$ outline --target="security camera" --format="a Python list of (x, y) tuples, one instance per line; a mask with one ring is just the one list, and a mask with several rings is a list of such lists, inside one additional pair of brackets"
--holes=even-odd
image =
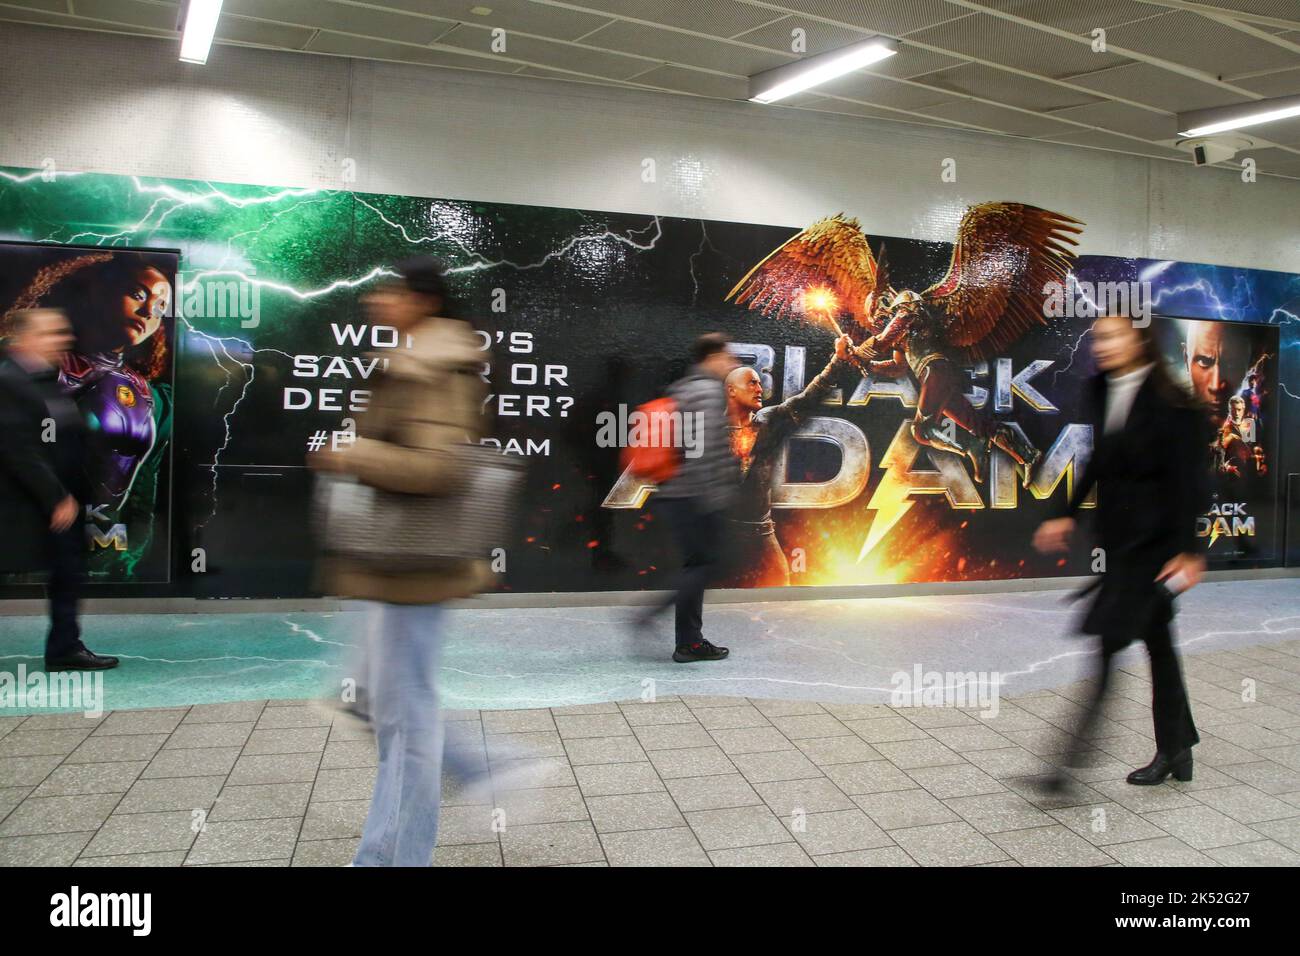
[(1243, 136), (1229, 134), (1178, 140), (1175, 145), (1179, 148), (1192, 154), (1194, 165), (1198, 167), (1217, 164), (1229, 161), (1240, 151), (1252, 148), (1254, 144), (1253, 140)]

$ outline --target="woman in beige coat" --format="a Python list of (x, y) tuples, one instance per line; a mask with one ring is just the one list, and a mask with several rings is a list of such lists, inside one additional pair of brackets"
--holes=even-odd
[[(429, 866), (436, 843), (444, 736), (436, 688), (444, 600), (475, 594), (491, 581), (485, 561), (450, 561), (435, 570), (401, 571), (335, 558), (324, 566), (328, 592), (366, 601), (365, 668), (354, 677), (366, 693), (366, 710), (377, 735), (379, 764), (372, 802), (354, 862), (356, 866)], [(468, 324), (442, 316), (448, 296), (437, 261), (422, 257), (398, 265), (401, 279), (369, 293), (364, 302), (368, 322), (397, 329), (402, 343), (379, 354), (388, 364), (374, 384), (368, 409), (360, 418), (355, 442), (338, 450), (311, 456), (314, 468), (353, 475), (366, 484), (389, 491), (418, 495), (454, 494), (461, 478), (454, 464), (453, 445), (481, 438), (486, 385), (482, 375), (486, 356)]]

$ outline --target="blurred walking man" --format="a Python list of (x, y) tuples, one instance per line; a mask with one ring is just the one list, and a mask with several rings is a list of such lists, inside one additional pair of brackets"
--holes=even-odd
[(728, 656), (729, 648), (716, 646), (702, 635), (703, 592), (720, 575), (724, 562), (726, 512), (739, 488), (739, 469), (728, 438), (726, 378), (739, 364), (728, 349), (728, 338), (718, 332), (702, 336), (693, 346), (691, 370), (667, 390), (683, 420), (698, 423), (698, 456), (683, 456), (678, 472), (658, 489), (656, 507), (668, 521), (683, 557), (683, 569), (671, 597), (653, 606), (639, 621), (641, 627), (669, 604), (675, 605), (675, 649), (673, 660), (681, 663), (720, 660)]
[(0, 573), (46, 571), (51, 623), (45, 646), (46, 670), (100, 670), (118, 666), (118, 658), (94, 654), (81, 642), (78, 618), (78, 592), (84, 573), (85, 535), (80, 518), (81, 502), (88, 497), (84, 473), (85, 425), (75, 404), (63, 394), (58, 383), (58, 366), (73, 342), (72, 328), (65, 315), (57, 309), (21, 310), (10, 318), (8, 343), (0, 359), (0, 527), (5, 528), (10, 546), (0, 550)]

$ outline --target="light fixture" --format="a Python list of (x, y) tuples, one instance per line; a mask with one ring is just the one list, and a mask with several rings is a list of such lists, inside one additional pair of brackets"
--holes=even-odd
[(181, 43), (179, 58), (183, 63), (206, 64), (224, 0), (188, 0), (182, 12)]
[(749, 79), (749, 101), (764, 104), (772, 103), (875, 63), (898, 53), (898, 42), (885, 37), (873, 37), (839, 49), (811, 57), (757, 74)]
[(1230, 130), (1262, 124), (1300, 115), (1300, 95), (1293, 95), (1183, 113), (1178, 114), (1178, 128), (1182, 137), (1208, 136)]

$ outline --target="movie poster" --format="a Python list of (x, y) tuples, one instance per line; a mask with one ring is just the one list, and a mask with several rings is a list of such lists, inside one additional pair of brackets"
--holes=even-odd
[(178, 260), (177, 252), (7, 243), (0, 244), (0, 335), (4, 335), (11, 314), (20, 309), (45, 307), (63, 310), (71, 322), (76, 343), (58, 371), (59, 385), (76, 404), (88, 429), (85, 477), (91, 496), (83, 505), (87, 568), (91, 581), (144, 583), (170, 580), (170, 484), (173, 393), (174, 297)]
[[(178, 248), (166, 270), (177, 299), (148, 340), (108, 350), (148, 383), (154, 442), (132, 473), (128, 522), (94, 520), (100, 561), (117, 552), (110, 530), (124, 523), (136, 577), (165, 578), (167, 539), (176, 558), (167, 594), (290, 598), (312, 594), (314, 551), (308, 452), (347, 439), (401, 336), (367, 321), (362, 299), (406, 257), (430, 253), (446, 263), (458, 314), (476, 328), (489, 366), (493, 443), (529, 466), (515, 534), (496, 561), (500, 589), (519, 592), (633, 590), (670, 587), (680, 557), (654, 510), (655, 489), (629, 479), (606, 432), (684, 373), (691, 344), (704, 331), (725, 332), (747, 370), (735, 396), (733, 446), (743, 479), (730, 584), (737, 587), (858, 585), (1087, 575), (1093, 570), (1086, 540), (1067, 556), (1040, 556), (1029, 546), (1035, 527), (1059, 508), (1080, 477), (1094, 439), (1080, 400), (1092, 371), (1089, 328), (1098, 307), (1152, 320), (1171, 366), (1219, 418), (1204, 459), (1217, 485), (1202, 526), (1215, 567), (1278, 563), (1285, 515), (1277, 504), (1278, 478), (1296, 470), (1300, 277), (1278, 272), (1074, 254), (1091, 227), (1071, 208), (1037, 209), (1000, 196), (971, 203), (947, 242), (879, 236), (866, 209), (786, 227), (658, 216), (350, 192), (0, 169), (0, 235), (30, 244), (5, 247), (19, 265), (3, 273), (3, 310), (18, 299), (41, 268), (65, 255), (127, 254), (127, 248)], [(176, 366), (175, 427), (169, 422), (170, 370), (142, 362), (152, 340)], [(833, 361), (841, 332), (860, 350), (853, 361)]]

